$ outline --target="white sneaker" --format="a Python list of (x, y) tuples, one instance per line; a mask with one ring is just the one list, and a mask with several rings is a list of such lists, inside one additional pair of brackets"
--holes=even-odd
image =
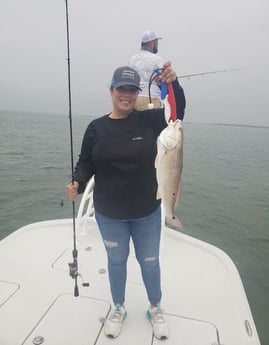
[(104, 327), (104, 332), (106, 336), (114, 338), (118, 336), (120, 333), (122, 324), (127, 315), (127, 313), (124, 306), (118, 304), (115, 306), (115, 310), (113, 312), (105, 322)]
[(148, 319), (152, 324), (153, 328), (153, 332), (154, 336), (158, 339), (167, 339), (169, 335), (168, 326), (163, 316), (163, 314), (162, 309), (158, 306), (150, 306), (146, 313), (146, 315)]

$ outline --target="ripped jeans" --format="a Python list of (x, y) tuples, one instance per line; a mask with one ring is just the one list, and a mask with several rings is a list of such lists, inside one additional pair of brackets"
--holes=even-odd
[(114, 304), (124, 304), (125, 298), (125, 291), (127, 275), (127, 261), (129, 254), (129, 247), (130, 237), (132, 237), (136, 258), (140, 266), (143, 280), (147, 293), (148, 299), (151, 305), (156, 306), (160, 303), (161, 297), (159, 252), (161, 231), (161, 211), (160, 207), (155, 211), (146, 217), (133, 219), (110, 219), (95, 211), (96, 220), (106, 249), (108, 260), (108, 270), (112, 297)]

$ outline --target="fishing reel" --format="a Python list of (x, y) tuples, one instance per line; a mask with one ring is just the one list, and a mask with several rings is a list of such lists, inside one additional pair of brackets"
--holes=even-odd
[(83, 275), (78, 271), (77, 253), (77, 249), (73, 250), (73, 262), (69, 262), (68, 264), (69, 268), (69, 274), (72, 279), (75, 279), (75, 283), (74, 292), (75, 297), (79, 296), (79, 294), (77, 282), (77, 278), (80, 277), (82, 281), (82, 286), (85, 287), (89, 287), (90, 284), (89, 283), (84, 281)]
[(72, 261), (74, 262), (70, 262), (68, 263), (69, 267), (69, 275), (73, 278), (71, 279), (75, 279), (78, 275), (78, 266), (77, 261)]

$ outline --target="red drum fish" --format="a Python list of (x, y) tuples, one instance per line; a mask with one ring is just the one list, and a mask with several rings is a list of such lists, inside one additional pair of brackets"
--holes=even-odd
[[(178, 119), (174, 120), (174, 121), (170, 119), (167, 126), (160, 134), (157, 141), (157, 154), (155, 163), (157, 180), (158, 184), (157, 199), (162, 199), (162, 203), (164, 210), (166, 223), (174, 227), (182, 229), (183, 225), (180, 220), (175, 214), (175, 207), (179, 206), (181, 187), (181, 178), (183, 166), (183, 130), (182, 121)], [(170, 112), (170, 107), (168, 101), (165, 99), (165, 111), (166, 119), (170, 118), (169, 114)]]

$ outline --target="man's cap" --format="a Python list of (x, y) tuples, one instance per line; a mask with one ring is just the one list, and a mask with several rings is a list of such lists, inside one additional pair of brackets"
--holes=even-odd
[(111, 83), (111, 86), (117, 88), (123, 86), (133, 86), (140, 90), (141, 92), (140, 83), (140, 77), (137, 71), (134, 69), (128, 66), (124, 66), (116, 69), (113, 75)]
[(142, 35), (141, 43), (144, 43), (152, 41), (158, 39), (156, 40), (161, 39), (163, 38), (157, 36), (154, 32), (150, 31), (145, 31)]

